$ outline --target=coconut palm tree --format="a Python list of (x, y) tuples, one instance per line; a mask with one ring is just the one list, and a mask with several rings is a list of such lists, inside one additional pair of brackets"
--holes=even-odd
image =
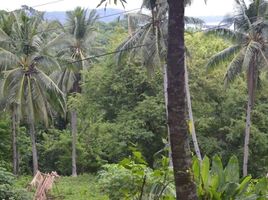
[(169, 8), (168, 32), (167, 59), (167, 76), (168, 84), (167, 88), (168, 94), (168, 115), (167, 119), (170, 133), (170, 139), (172, 154), (173, 166), (176, 190), (176, 199), (197, 200), (196, 188), (191, 176), (190, 167), (191, 169), (191, 159), (188, 140), (188, 135), (185, 112), (186, 112), (185, 97), (186, 99), (185, 90), (185, 54), (184, 33), (185, 21), (184, 14), (186, 1), (168, 0)]
[[(229, 29), (220, 28), (210, 31), (222, 37), (227, 37), (233, 41), (233, 45), (214, 55), (209, 61), (207, 65), (207, 69), (217, 66), (221, 62), (225, 60), (231, 60), (228, 66), (225, 76), (225, 84), (232, 82), (235, 78), (243, 72), (245, 72), (247, 82), (248, 98), (246, 116), (246, 120), (245, 137), (244, 148), (243, 171), (243, 175), (246, 176), (248, 172), (249, 143), (251, 122), (251, 112), (253, 108), (256, 90), (260, 80), (260, 73), (262, 68), (268, 67), (267, 54), (267, 47), (266, 43), (268, 38), (266, 33), (268, 29), (267, 24), (263, 20), (257, 8), (254, 17), (249, 18), (247, 14), (252, 7), (259, 8), (260, 6), (260, 1), (254, 1), (248, 8), (243, 0), (237, 1), (237, 3), (240, 8), (240, 13), (233, 17), (232, 21), (237, 29), (233, 31)], [(266, 4), (262, 4), (263, 7)]]
[[(97, 18), (97, 14), (95, 10), (92, 10), (88, 16), (88, 11), (78, 6), (74, 11), (70, 11), (66, 12), (67, 17), (67, 21), (65, 33), (59, 38), (58, 43), (62, 43), (57, 51), (58, 58), (64, 67), (60, 70), (56, 71), (51, 74), (52, 79), (56, 81), (57, 84), (62, 90), (66, 96), (71, 93), (74, 94), (81, 93), (81, 86), (80, 86), (82, 79), (81, 71), (88, 69), (92, 61), (84, 59), (88, 57), (92, 54), (90, 53), (96, 52), (95, 43), (96, 30), (94, 26)], [(77, 111), (74, 105), (70, 110), (71, 120), (72, 142), (72, 176), (77, 176), (76, 157), (77, 128)]]
[[(142, 60), (143, 65), (151, 72), (154, 71), (155, 67), (162, 67), (163, 69), (164, 83), (166, 111), (167, 111), (167, 90), (166, 69), (167, 39), (167, 16), (168, 6), (167, 1), (164, 0), (159, 3), (157, 2), (151, 5), (151, 1), (143, 0), (143, 6), (152, 10), (150, 15), (139, 13), (133, 13), (128, 15), (128, 23), (129, 37), (118, 47), (117, 62), (121, 61), (125, 54), (131, 54), (133, 58), (138, 55)], [(195, 151), (197, 156), (200, 160), (202, 159), (196, 135), (194, 125), (193, 115), (192, 111), (190, 95), (190, 91), (188, 81), (188, 72), (185, 64), (186, 82), (186, 95), (189, 118), (189, 125)], [(185, 17), (185, 23), (200, 25), (204, 22), (196, 18), (190, 17)], [(141, 47), (138, 49), (132, 47), (139, 46)], [(132, 49), (129, 51), (124, 51), (127, 49)]]
[[(12, 133), (12, 151), (13, 163), (12, 161), (13, 167), (13, 174), (16, 175), (18, 174), (19, 168), (18, 170), (19, 163), (18, 159), (19, 155), (18, 156), (17, 139), (17, 111), (16, 107), (18, 107), (14, 104), (12, 104), (8, 105), (8, 102), (3, 98), (1, 97), (3, 96), (2, 94), (0, 95), (1, 99), (0, 106), (1, 110), (5, 110), (6, 108), (10, 111), (11, 115), (12, 123), (11, 127)], [(10, 35), (10, 34), (12, 30), (12, 25), (14, 22), (14, 17), (12, 14), (5, 11), (1, 11), (0, 14), (0, 28), (3, 32), (2, 36), (4, 36), (2, 39), (6, 38), (5, 37), (4, 35)], [(1, 41), (0, 42), (0, 46), (4, 46), (4, 40), (3, 40)]]
[[(168, 19), (167, 64), (167, 76), (168, 88), (167, 92), (168, 106), (168, 126), (170, 133), (170, 138), (174, 173), (176, 189), (176, 199), (185, 199), (190, 200), (197, 199), (196, 190), (190, 172), (191, 162), (191, 158), (188, 146), (188, 138), (185, 111), (186, 106), (185, 101), (185, 63), (184, 26), (184, 8), (187, 2), (187, 1), (168, 0), (169, 9), (168, 13), (169, 21)], [(108, 1), (106, 0), (101, 0), (101, 3)], [(121, 0), (121, 2), (125, 2), (125, 0)]]
[(3, 44), (0, 50), (0, 65), (4, 75), (2, 83), (2, 92), (3, 96), (10, 105), (17, 105), (18, 115), (19, 119), (27, 122), (32, 145), (33, 167), (33, 173), (35, 174), (38, 169), (38, 162), (35, 133), (35, 123), (42, 120), (47, 126), (49, 122), (49, 117), (53, 115), (54, 111), (57, 107), (62, 110), (64, 102), (63, 96), (61, 91), (48, 75), (55, 67), (61, 67), (52, 56), (48, 54), (48, 49), (54, 41), (46, 42), (45, 34), (39, 33), (40, 27), (42, 24), (42, 15), (30, 16), (23, 10), (22, 10), (11, 13), (15, 18), (10, 35), (6, 35), (4, 31), (0, 31), (2, 33), (1, 40)]

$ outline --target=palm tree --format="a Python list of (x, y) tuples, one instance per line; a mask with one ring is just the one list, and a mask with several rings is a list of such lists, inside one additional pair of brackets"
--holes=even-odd
[(168, 97), (168, 123), (170, 134), (170, 138), (172, 153), (176, 191), (176, 199), (183, 199), (192, 200), (197, 199), (196, 188), (191, 176), (190, 167), (191, 169), (191, 157), (189, 149), (188, 134), (185, 114), (186, 110), (185, 99), (186, 98), (185, 91), (185, 55), (184, 32), (184, 14), (186, 1), (168, 0), (169, 8), (168, 33), (167, 63)]
[[(225, 83), (227, 84), (231, 82), (239, 75), (244, 71), (245, 71), (247, 82), (248, 98), (246, 116), (246, 120), (245, 137), (244, 148), (243, 171), (243, 176), (247, 176), (248, 170), (249, 142), (251, 122), (251, 112), (253, 108), (254, 104), (254, 99), (257, 87), (259, 83), (260, 79), (260, 73), (261, 69), (268, 66), (268, 62), (266, 56), (266, 52), (267, 48), (266, 46), (267, 36), (265, 32), (267, 31), (267, 25), (263, 21), (256, 8), (255, 16), (250, 18), (245, 12), (249, 10), (243, 0), (237, 2), (241, 9), (240, 14), (235, 16), (233, 19), (236, 28), (235, 31), (227, 29), (221, 28), (211, 31), (219, 35), (225, 37), (227, 37), (233, 41), (234, 41), (233, 45), (227, 48), (213, 56), (208, 62), (207, 67), (210, 68), (217, 66), (221, 62), (225, 60), (231, 60), (228, 66), (225, 76)], [(259, 8), (259, 5), (256, 4), (261, 2), (259, 1), (254, 1), (249, 8), (253, 7)]]
[[(143, 6), (147, 8), (151, 9), (151, 15), (148, 15), (140, 13), (133, 13), (128, 15), (128, 23), (129, 37), (118, 47), (117, 62), (121, 61), (123, 56), (127, 53), (131, 53), (132, 57), (139, 55), (142, 60), (143, 65), (151, 72), (154, 71), (155, 67), (163, 66), (164, 93), (165, 97), (166, 113), (167, 113), (167, 96), (166, 65), (163, 63), (166, 63), (167, 43), (167, 17), (168, 5), (166, 1), (162, 1), (161, 3), (155, 3), (151, 5), (151, 1), (145, 0), (143, 2)], [(187, 66), (185, 65), (186, 96), (188, 111), (189, 121), (189, 125), (192, 138), (196, 155), (200, 160), (202, 159), (196, 135), (191, 104), (190, 94), (190, 90), (188, 82), (188, 75)], [(190, 17), (185, 17), (185, 23), (194, 24), (203, 24), (202, 20), (196, 18)], [(136, 46), (141, 46), (141, 49), (134, 49), (132, 48)], [(131, 49), (130, 51), (125, 51), (125, 49)]]
[[(16, 104), (14, 104), (8, 105), (8, 102), (4, 99), (2, 97), (3, 95), (1, 94), (1, 110), (5, 110), (6, 108), (10, 111), (11, 115), (12, 123), (11, 127), (12, 133), (12, 157), (13, 163), (12, 161), (13, 167), (13, 174), (16, 175), (18, 174), (19, 168), (19, 163), (18, 159), (19, 155), (18, 156), (17, 137), (17, 113)], [(4, 46), (4, 41), (8, 38), (4, 36), (6, 35), (10, 35), (10, 34), (12, 30), (12, 24), (14, 23), (14, 19), (15, 20), (13, 15), (5, 11), (1, 11), (0, 14), (0, 28), (3, 32), (2, 36), (3, 36), (2, 40), (0, 42), (0, 46)]]
[[(82, 76), (81, 74), (82, 70), (88, 69), (90, 65), (90, 61), (86, 60), (92, 52), (97, 51), (94, 45), (95, 41), (95, 29), (94, 25), (96, 21), (97, 15), (95, 10), (90, 11), (87, 17), (88, 11), (85, 9), (80, 8), (82, 7), (77, 7), (74, 11), (70, 11), (66, 12), (67, 16), (67, 23), (65, 32), (62, 37), (60, 37), (58, 42), (63, 42), (62, 46), (60, 46), (61, 49), (57, 51), (59, 59), (63, 64), (63, 69), (52, 73), (51, 77), (55, 80), (57, 84), (62, 90), (66, 96), (71, 93), (74, 94), (81, 93), (81, 88), (80, 83), (82, 80)], [(70, 111), (71, 117), (72, 145), (72, 176), (77, 176), (76, 157), (77, 128), (77, 111), (73, 105)]]
[[(185, 63), (184, 26), (184, 8), (187, 2), (187, 1), (168, 0), (169, 8), (168, 16), (169, 18), (168, 23), (167, 68), (167, 76), (168, 88), (167, 92), (168, 106), (168, 126), (170, 133), (170, 139), (172, 154), (173, 165), (176, 189), (176, 199), (183, 199), (188, 200), (197, 199), (195, 185), (192, 179), (190, 170), (191, 166), (191, 158), (188, 143), (188, 137), (185, 113), (186, 104), (185, 103)], [(108, 0), (101, 0), (101, 2), (105, 2)], [(121, 0), (121, 2), (125, 2), (125, 0)], [(151, 2), (156, 2), (155, 0)]]
[(57, 107), (56, 106), (62, 110), (64, 101), (62, 93), (54, 82), (49, 77), (47, 74), (54, 68), (59, 66), (53, 57), (48, 54), (48, 50), (52, 43), (52, 41), (47, 43), (45, 35), (40, 34), (38, 31), (42, 25), (42, 16), (28, 16), (24, 10), (11, 13), (14, 15), (15, 21), (12, 27), (12, 31), (9, 36), (2, 31), (1, 37), (5, 39), (5, 43), (0, 50), (0, 63), (3, 68), (4, 78), (2, 84), (2, 92), (3, 96), (10, 105), (15, 104), (17, 107), (19, 120), (26, 120), (27, 122), (32, 145), (33, 167), (33, 173), (35, 174), (38, 169), (38, 162), (35, 133), (35, 123), (40, 120), (44, 121), (47, 126), (49, 122), (49, 118)]

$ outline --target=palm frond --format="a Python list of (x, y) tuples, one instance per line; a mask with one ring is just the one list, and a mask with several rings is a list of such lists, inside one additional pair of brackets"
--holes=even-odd
[(57, 60), (52, 56), (48, 54), (43, 53), (43, 54), (39, 56), (39, 54), (37, 55), (32, 55), (32, 62), (36, 62), (39, 67), (44, 71), (47, 73), (50, 73), (56, 69), (61, 69), (61, 67)]
[(98, 18), (99, 17), (96, 9), (94, 9), (90, 11), (87, 18), (87, 22), (86, 25), (89, 26), (93, 26), (96, 22)]
[(242, 71), (242, 67), (244, 59), (244, 55), (241, 51), (238, 55), (236, 55), (230, 63), (227, 69), (226, 73), (224, 77), (224, 81), (225, 85), (226, 86), (233, 81), (234, 81), (234, 80)]
[(2, 48), (0, 48), (0, 69), (1, 71), (10, 69), (16, 67), (20, 61), (20, 58), (19, 60), (18, 56), (11, 52)]
[(238, 29), (242, 29), (245, 30), (250, 29), (252, 25), (250, 20), (249, 17), (246, 12), (248, 9), (246, 4), (244, 0), (235, 0), (236, 4), (237, 2), (238, 8), (238, 13), (235, 18), (235, 22), (234, 22)]
[(42, 88), (42, 91), (46, 91), (46, 93), (50, 96), (48, 97), (47, 95), (47, 101), (51, 101), (50, 98), (54, 98), (54, 101), (53, 105), (54, 107), (54, 103), (56, 108), (56, 104), (60, 106), (61, 111), (64, 111), (65, 109), (65, 96), (64, 94), (55, 83), (51, 78), (41, 71), (42, 70), (37, 69), (37, 72), (39, 73), (34, 74), (34, 76), (38, 81), (40, 88)]
[(219, 27), (221, 28), (216, 27), (218, 28), (207, 30), (205, 33), (205, 34), (210, 35), (214, 35), (220, 37), (224, 39), (227, 39), (233, 41), (243, 41), (246, 37), (247, 39), (247, 35), (244, 33), (238, 31), (234, 31), (230, 29), (226, 28), (223, 28)]
[(134, 33), (132, 37), (127, 38), (124, 42), (117, 47), (116, 51), (120, 51), (115, 56), (117, 64), (118, 63), (120, 63), (123, 57), (126, 53), (131, 51), (133, 47), (139, 45), (144, 44), (143, 39), (147, 33), (149, 28), (150, 28), (151, 24), (150, 23), (140, 28)]
[(241, 46), (239, 45), (234, 45), (232, 46), (228, 48), (227, 48), (211, 57), (208, 62), (206, 66), (207, 70), (210, 70), (214, 68), (221, 63), (229, 59), (237, 53), (241, 48)]
[(243, 63), (242, 65), (245, 70), (248, 70), (251, 65), (252, 60), (256, 59), (255, 58), (256, 49), (254, 45), (256, 44), (252, 41), (247, 45), (247, 47), (245, 49), (245, 53)]
[(41, 84), (42, 84), (49, 90), (55, 91), (57, 93), (62, 96), (64, 96), (64, 94), (62, 92), (52, 79), (41, 70), (40, 71), (37, 67), (36, 70), (39, 73), (34, 74), (35, 77), (39, 79), (40, 83)]
[(10, 40), (10, 38), (8, 34), (3, 31), (5, 30), (0, 29), (0, 41), (5, 41)]
[(46, 127), (47, 127), (49, 122), (48, 118), (48, 114), (47, 110), (48, 110), (47, 106), (46, 97), (44, 93), (44, 91), (39, 84), (39, 82), (35, 79), (34, 78), (35, 88), (37, 88), (37, 97), (35, 99), (35, 104), (37, 108), (36, 111), (37, 113), (38, 111), (39, 115), (37, 115), (42, 117), (44, 122), (45, 122)]
[(201, 25), (203, 25), (205, 22), (201, 19), (194, 17), (185, 16), (185, 24)]

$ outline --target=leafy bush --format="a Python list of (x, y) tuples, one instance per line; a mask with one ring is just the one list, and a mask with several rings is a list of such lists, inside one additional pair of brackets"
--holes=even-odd
[(99, 173), (99, 183), (102, 188), (103, 192), (108, 195), (111, 200), (128, 199), (142, 199), (146, 200), (163, 199), (175, 199), (175, 191), (173, 181), (173, 177), (172, 170), (168, 166), (169, 163), (167, 158), (163, 157), (161, 160), (161, 165), (158, 169), (154, 170), (146, 166), (148, 165), (144, 160), (140, 152), (134, 150), (132, 158), (122, 160), (119, 164), (109, 164), (105, 165), (103, 170)]
[(0, 168), (0, 199), (7, 200), (27, 200), (31, 199), (31, 197), (29, 193), (26, 193), (28, 192), (24, 190), (14, 189), (14, 184), (15, 178), (11, 173), (7, 172), (4, 168)]
[(251, 200), (261, 200), (267, 199), (268, 195), (268, 184), (267, 178), (263, 178), (258, 180), (252, 180), (252, 176), (247, 176), (241, 179), (239, 174), (240, 170), (238, 160), (236, 156), (232, 156), (229, 160), (227, 167), (223, 168), (222, 162), (219, 156), (214, 156), (211, 163), (209, 158), (205, 157), (201, 162), (195, 157), (193, 163), (193, 171), (196, 183), (197, 183), (197, 190), (199, 199), (206, 200), (212, 199), (219, 200), (231, 200), (229, 199), (244, 200), (246, 199)]
[(137, 176), (135, 176), (127, 169), (120, 165), (116, 164), (106, 164), (108, 165), (104, 165), (104, 170), (100, 172), (99, 176), (100, 178), (99, 184), (100, 184), (104, 193), (109, 195), (110, 200), (117, 200), (130, 198), (131, 196), (135, 196), (137, 192), (139, 189), (139, 183), (140, 181)]
[[(99, 173), (99, 182), (103, 192), (108, 195), (111, 200), (129, 199), (160, 200), (158, 199), (172, 200), (176, 198), (173, 173), (172, 168), (169, 167), (169, 159), (165, 157), (159, 160), (159, 164), (156, 169), (151, 169), (144, 160), (140, 152), (134, 150), (132, 158), (122, 160), (119, 164), (113, 164), (105, 165), (103, 170)], [(192, 169), (195, 181), (197, 186), (198, 198), (201, 200), (264, 200), (268, 198), (268, 178), (254, 179), (250, 176), (242, 178), (241, 179), (239, 174), (240, 170), (237, 157), (232, 156), (224, 169), (220, 156), (214, 156), (211, 162), (207, 156), (201, 161), (194, 157)]]

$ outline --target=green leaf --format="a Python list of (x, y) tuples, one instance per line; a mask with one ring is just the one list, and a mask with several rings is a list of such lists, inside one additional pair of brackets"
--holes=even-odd
[(220, 157), (216, 155), (216, 156), (213, 157), (212, 162), (211, 174), (213, 175), (217, 175), (218, 181), (216, 186), (216, 181), (215, 179), (214, 187), (217, 187), (221, 192), (224, 185), (225, 180), (224, 175), (223, 167)]
[(125, 167), (126, 166), (131, 164), (131, 160), (127, 158), (124, 158), (123, 160), (119, 162), (119, 164)]
[(262, 180), (261, 178), (257, 184), (256, 183), (255, 190), (258, 195), (259, 194), (263, 194), (267, 193), (268, 189), (268, 182), (267, 178), (262, 178)]
[(229, 161), (224, 171), (225, 179), (226, 182), (230, 182), (237, 183), (239, 182), (239, 165), (238, 160), (236, 156), (232, 156)]
[(222, 198), (228, 200), (233, 198), (234, 196), (234, 195), (239, 187), (239, 185), (240, 184), (236, 183), (231, 182), (233, 183), (229, 183), (225, 186), (224, 190), (224, 194), (223, 197), (225, 198)]
[(201, 167), (201, 175), (203, 184), (205, 188), (208, 188), (209, 184), (209, 173), (210, 163), (210, 159), (206, 156), (205, 156), (202, 162)]
[(237, 195), (241, 195), (242, 194), (246, 191), (249, 184), (250, 184), (250, 180), (253, 178), (250, 176), (246, 176), (242, 181), (240, 184), (240, 185), (237, 192), (236, 191)]
[(197, 182), (200, 182), (200, 177), (201, 179), (200, 174), (200, 167), (198, 158), (195, 156), (193, 159), (192, 169), (193, 171), (194, 177)]

